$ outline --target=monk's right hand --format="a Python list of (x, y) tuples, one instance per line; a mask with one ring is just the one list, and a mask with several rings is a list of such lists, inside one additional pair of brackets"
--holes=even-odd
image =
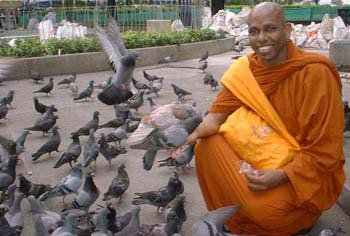
[(173, 158), (177, 158), (175, 157), (180, 154), (186, 146), (186, 145), (195, 143), (197, 140), (199, 135), (197, 130), (196, 130), (190, 134), (187, 138), (185, 142), (186, 143), (184, 143), (178, 147), (174, 149), (169, 151), (169, 155)]

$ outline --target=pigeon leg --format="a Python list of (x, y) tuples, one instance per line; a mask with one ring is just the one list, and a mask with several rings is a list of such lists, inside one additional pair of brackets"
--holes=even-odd
[(49, 157), (50, 159), (51, 157), (51, 153), (50, 151), (48, 155)]
[(65, 206), (68, 204), (65, 202), (65, 195), (63, 195), (62, 200), (62, 205)]
[(69, 164), (71, 168), (72, 169), (73, 169), (71, 161), (70, 160)]
[(159, 97), (159, 96), (158, 92), (155, 92), (156, 96)]
[(122, 202), (122, 196), (120, 196), (117, 202), (117, 204), (121, 204)]
[(157, 209), (155, 213), (156, 213), (156, 215), (160, 216), (161, 215), (160, 208), (161, 207), (157, 207)]

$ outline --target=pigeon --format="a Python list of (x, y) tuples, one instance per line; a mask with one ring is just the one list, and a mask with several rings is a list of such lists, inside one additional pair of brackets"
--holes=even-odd
[[(130, 145), (130, 148), (136, 149), (147, 150), (171, 150), (176, 148), (183, 144), (186, 140), (189, 134), (193, 132), (196, 127), (202, 122), (202, 118), (200, 115), (196, 115), (196, 116), (188, 118), (184, 120), (180, 120), (168, 126), (161, 128), (156, 128), (149, 133), (146, 137), (140, 140), (136, 141)], [(132, 135), (137, 135), (136, 130)]]
[(8, 168), (10, 159), (13, 158), (17, 159), (18, 157), (17, 153), (16, 152), (16, 145), (17, 145), (14, 140), (8, 139), (7, 138), (0, 135), (0, 170), (3, 171), (7, 170)]
[(90, 211), (89, 210), (90, 206), (96, 201), (99, 196), (99, 191), (95, 184), (93, 180), (94, 174), (92, 171), (90, 171), (86, 173), (85, 182), (83, 186), (83, 188), (74, 199), (74, 200), (65, 207), (62, 211), (63, 212), (74, 209), (84, 210), (86, 214)]
[(24, 195), (20, 193), (16, 195), (16, 196), (12, 206), (9, 210), (10, 211), (6, 212), (4, 216), (8, 223), (12, 229), (14, 233), (14, 235), (21, 235), (21, 234), (23, 227), (23, 216), (21, 206), (22, 199), (24, 198)]
[(68, 215), (65, 219), (64, 225), (56, 229), (51, 235), (52, 236), (72, 236), (76, 235), (74, 232), (74, 226), (78, 219), (79, 218), (75, 215), (71, 213), (72, 214), (68, 214)]
[(72, 73), (69, 77), (65, 78), (57, 83), (57, 85), (68, 85), (68, 87), (69, 87), (71, 83), (75, 82), (76, 78), (76, 73)]
[(28, 196), (28, 200), (30, 205), (31, 213), (32, 211), (33, 219), (36, 221), (39, 217), (42, 224), (40, 227), (44, 226), (45, 230), (45, 232), (48, 232), (57, 228), (57, 226), (62, 225), (62, 219), (61, 215), (55, 212), (43, 210), (37, 201), (34, 196)]
[(128, 189), (129, 185), (129, 178), (128, 174), (125, 169), (125, 165), (123, 164), (121, 164), (118, 168), (118, 175), (113, 178), (111, 184), (110, 184), (106, 193), (104, 193), (104, 196), (102, 200), (105, 201), (109, 200), (112, 198), (119, 198), (119, 204), (121, 201), (121, 199), (126, 190)]
[(101, 128), (117, 128), (124, 124), (125, 123), (125, 119), (122, 118), (122, 117), (118, 117), (114, 119), (109, 121), (104, 124), (98, 126), (99, 130)]
[(170, 206), (166, 208), (164, 216), (165, 218), (166, 223), (169, 220), (167, 220), (169, 213), (174, 212), (178, 220), (178, 224), (181, 232), (181, 229), (183, 224), (187, 219), (187, 217), (186, 212), (184, 208), (186, 200), (185, 196), (183, 195), (178, 195), (180, 196), (176, 197), (172, 205), (174, 206), (170, 207)]
[(45, 133), (49, 133), (48, 132), (56, 123), (57, 118), (58, 120), (58, 116), (54, 115), (55, 106), (53, 105), (51, 105), (47, 110), (45, 113), (43, 113), (41, 117), (35, 122), (34, 126), (26, 128), (24, 129), (31, 131), (41, 131), (43, 132), (43, 136), (45, 136)]
[(340, 228), (336, 228), (335, 230), (331, 228), (326, 228), (328, 229), (324, 229), (320, 232), (319, 236), (336, 236), (340, 233), (346, 233)]
[(77, 101), (83, 99), (87, 100), (87, 98), (91, 98), (91, 94), (92, 96), (94, 89), (94, 85), (93, 87), (94, 81), (92, 80), (88, 82), (90, 83), (89, 84), (87, 88), (81, 92), (80, 93), (80, 94), (72, 99), (75, 101)]
[(60, 159), (58, 160), (54, 166), (54, 168), (58, 168), (64, 164), (67, 163), (69, 163), (70, 167), (73, 168), (72, 166), (72, 162), (76, 162), (80, 155), (82, 150), (80, 142), (79, 137), (78, 135), (74, 133), (71, 137), (72, 141), (65, 152), (61, 155)]
[(94, 232), (90, 235), (93, 236), (108, 236), (110, 235), (108, 231), (107, 213), (109, 211), (105, 208), (101, 208), (98, 212), (97, 219)]
[(10, 185), (9, 185), (5, 194), (4, 195), (5, 198), (3, 202), (2, 203), (0, 200), (1, 204), (0, 206), (4, 206), (10, 208), (12, 207), (15, 197), (15, 192), (17, 188), (16, 184), (12, 184)]
[(202, 70), (203, 73), (205, 73), (206, 68), (207, 70), (208, 65), (207, 61), (205, 61), (197, 67), (197, 69)]
[(194, 154), (194, 150), (195, 144), (188, 144), (181, 153), (174, 158), (172, 157), (166, 158), (168, 159), (160, 160), (159, 163), (160, 163), (158, 167), (167, 166), (182, 167), (184, 171), (184, 169), (187, 164), (188, 166), (190, 162), (193, 158)]
[(126, 212), (125, 214), (121, 215), (117, 215), (117, 213), (115, 209), (111, 203), (108, 203), (107, 206), (108, 213), (107, 214), (107, 222), (108, 228), (112, 233), (116, 233), (121, 231), (124, 227), (128, 225), (131, 219), (132, 215), (132, 213), (130, 212)]
[(103, 104), (110, 105), (119, 104), (128, 100), (132, 96), (130, 83), (133, 77), (133, 74), (136, 63), (136, 59), (139, 58), (139, 53), (135, 51), (128, 52), (124, 44), (124, 42), (121, 36), (117, 22), (111, 16), (104, 30), (100, 25), (96, 24), (96, 33), (104, 51), (107, 55), (110, 61), (113, 65), (116, 70), (116, 73), (112, 83), (99, 94), (98, 93), (98, 98)]
[(223, 231), (223, 226), (226, 221), (236, 212), (242, 207), (239, 205), (235, 205), (233, 206), (228, 206), (216, 209), (216, 210), (210, 212), (204, 216), (201, 217), (192, 227), (192, 235), (195, 236), (205, 236), (218, 235), (220, 236), (231, 235), (224, 232)]
[(350, 131), (350, 108), (348, 102), (349, 101), (344, 100), (343, 102), (343, 106), (345, 118), (345, 124), (343, 132)]
[(104, 89), (107, 88), (111, 83), (113, 78), (111, 75), (107, 80), (100, 83), (100, 84), (96, 86), (94, 87), (100, 89)]
[(0, 207), (0, 235), (5, 236), (15, 236), (15, 233), (9, 224), (4, 216), (6, 209)]
[(121, 154), (125, 154), (127, 152), (125, 148), (123, 147), (111, 146), (113, 145), (108, 144), (108, 143), (104, 135), (104, 133), (101, 133), (100, 136), (98, 143), (100, 145), (99, 148), (100, 153), (103, 155), (108, 162), (108, 167), (111, 168), (111, 163), (112, 159), (116, 158), (117, 156)]
[(162, 77), (152, 85), (149, 90), (146, 91), (147, 96), (148, 95), (154, 93), (155, 93), (158, 98), (159, 96), (158, 92), (162, 89), (163, 83), (164, 78)]
[(16, 176), (16, 172), (17, 156), (15, 155), (11, 155), (6, 170), (1, 170), (0, 173), (0, 191), (6, 191), (10, 185), (14, 183)]
[(204, 77), (203, 78), (203, 83), (205, 84), (209, 84), (209, 81), (212, 79), (214, 79), (212, 74), (210, 73), (206, 73)]
[(127, 133), (129, 128), (130, 119), (126, 119), (125, 123), (121, 126), (117, 128), (112, 132), (106, 135), (106, 141), (109, 142), (114, 142), (119, 146), (121, 146), (121, 142), (123, 139), (127, 139), (128, 137)]
[(157, 211), (155, 212), (159, 215), (160, 214), (159, 210), (161, 207), (163, 208), (167, 206), (176, 196), (179, 192), (178, 190), (181, 184), (182, 186), (183, 184), (180, 179), (179, 181), (178, 175), (172, 175), (169, 179), (168, 184), (156, 190), (142, 193), (134, 193), (139, 197), (135, 197), (133, 201), (132, 200), (132, 204), (136, 205), (147, 204), (157, 206)]
[(171, 83), (171, 85), (175, 94), (177, 97), (179, 102), (184, 100), (185, 96), (190, 95), (192, 95), (192, 93), (185, 90), (181, 88), (173, 83)]
[(147, 97), (147, 99), (149, 102), (150, 106), (150, 110), (151, 112), (155, 110), (159, 107), (153, 100), (151, 97)]
[(77, 97), (79, 89), (78, 85), (76, 85), (78, 84), (74, 82), (69, 84), (69, 88), (71, 92), (74, 97)]
[(137, 79), (132, 78), (132, 82), (134, 86), (137, 90), (147, 89), (151, 88), (149, 86), (141, 82), (136, 80)]
[(34, 93), (45, 93), (46, 95), (47, 97), (49, 93), (50, 95), (54, 85), (53, 81), (53, 78), (51, 77), (46, 85), (45, 85), (38, 90), (34, 91)]
[(82, 175), (81, 164), (78, 162), (73, 165), (73, 172), (67, 176), (63, 178), (49, 191), (43, 195), (42, 195), (40, 199), (41, 201), (45, 201), (50, 198), (61, 196), (63, 197), (62, 202), (64, 205), (65, 203), (65, 196), (73, 193), (77, 193), (78, 190), (81, 185), (82, 181)]
[(135, 109), (136, 112), (138, 112), (138, 108), (142, 106), (144, 102), (143, 95), (144, 97), (144, 91), (140, 91), (139, 93), (135, 95), (133, 100), (131, 101), (127, 107), (130, 109)]
[(156, 150), (148, 150), (144, 153), (143, 160), (143, 168), (148, 171), (152, 169), (155, 159), (157, 152)]
[(131, 210), (131, 218), (129, 224), (123, 228), (120, 232), (118, 232), (113, 236), (139, 236), (141, 235), (140, 222), (140, 217), (139, 215), (140, 211), (140, 207), (136, 207)]
[(59, 130), (58, 126), (54, 126), (52, 130), (52, 136), (50, 136), (44, 144), (33, 154), (32, 155), (32, 161), (36, 161), (38, 158), (44, 154), (48, 153), (50, 158), (51, 151), (52, 152), (54, 151), (59, 152), (58, 148), (61, 142), (60, 133), (59, 135), (58, 128)]
[(163, 77), (158, 77), (154, 75), (149, 74), (144, 70), (143, 69), (143, 74), (145, 79), (150, 82), (148, 83), (151, 85), (152, 85), (154, 81), (158, 80)]
[(159, 61), (159, 64), (166, 64), (167, 67), (172, 61), (174, 57), (174, 54), (170, 54), (170, 55), (163, 58)]
[(99, 154), (99, 148), (98, 144), (95, 143), (94, 136), (94, 129), (90, 129), (89, 133), (89, 137), (88, 141), (84, 144), (83, 155), (83, 159), (82, 166), (85, 167), (89, 166), (91, 162), (95, 161), (95, 168), (96, 166), (96, 161)]
[(233, 50), (239, 54), (241, 54), (241, 53), (245, 48), (244, 43), (242, 42), (240, 42), (237, 47), (236, 46)]
[[(49, 106), (47, 106), (44, 104), (40, 103), (37, 97), (35, 97), (33, 98), (34, 102), (34, 106), (36, 111), (42, 114), (43, 114), (48, 110)], [(54, 106), (53, 112), (57, 112), (57, 108), (55, 107)]]
[(201, 57), (198, 62), (206, 61), (207, 60), (209, 55), (209, 51), (206, 51)]
[(23, 152), (25, 148), (24, 145), (26, 138), (28, 134), (32, 134), (29, 131), (29, 130), (24, 129), (20, 135), (16, 140), (15, 143), (16, 141), (16, 154), (18, 155)]
[(6, 96), (0, 98), (0, 104), (3, 104), (8, 105), (12, 107), (12, 104), (11, 104), (13, 100), (14, 92), (15, 94), (14, 90), (10, 90)]
[(216, 91), (217, 86), (219, 86), (218, 82), (216, 82), (218, 81), (213, 78), (212, 78), (208, 81), (210, 82), (208, 82), (212, 89), (214, 89)]
[(34, 83), (38, 83), (40, 81), (44, 81), (44, 77), (38, 72), (30, 70), (30, 76)]
[(4, 104), (0, 103), (0, 120), (3, 119), (7, 120), (7, 117), (6, 117), (8, 113), (8, 108), (6, 104)]
[(93, 119), (87, 123), (82, 127), (80, 128), (76, 131), (71, 133), (71, 135), (79, 135), (77, 136), (85, 135), (89, 135), (89, 130), (92, 129), (95, 131), (97, 130), (99, 122), (99, 114), (101, 114), (97, 111), (96, 110), (93, 114)]
[(33, 216), (34, 230), (34, 235), (37, 236), (50, 236), (50, 235), (47, 231), (47, 230), (44, 225), (41, 219), (41, 216), (37, 214), (38, 215)]
[(51, 189), (50, 185), (40, 184), (36, 184), (31, 182), (24, 177), (23, 174), (19, 174), (18, 176), (19, 180), (19, 192), (24, 194), (25, 197), (32, 195), (37, 199), (43, 194), (51, 190)]
[(172, 236), (175, 234), (180, 232), (180, 228), (179, 221), (175, 213), (174, 212), (170, 212), (167, 217), (166, 224), (145, 225), (141, 225), (141, 230), (143, 234), (141, 235), (154, 236), (166, 236), (170, 235)]

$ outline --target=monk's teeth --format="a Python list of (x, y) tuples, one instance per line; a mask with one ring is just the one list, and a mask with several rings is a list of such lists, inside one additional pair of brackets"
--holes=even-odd
[(259, 50), (261, 53), (266, 53), (270, 51), (271, 49), (272, 51), (272, 46), (263, 46), (265, 47), (260, 47)]

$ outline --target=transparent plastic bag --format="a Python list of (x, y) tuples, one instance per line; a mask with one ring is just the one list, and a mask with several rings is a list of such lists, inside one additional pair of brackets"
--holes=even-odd
[(239, 168), (239, 172), (240, 174), (244, 173), (245, 175), (245, 173), (254, 175), (258, 175), (258, 171), (252, 167), (251, 166), (250, 164), (243, 160), (240, 160), (238, 163)]

